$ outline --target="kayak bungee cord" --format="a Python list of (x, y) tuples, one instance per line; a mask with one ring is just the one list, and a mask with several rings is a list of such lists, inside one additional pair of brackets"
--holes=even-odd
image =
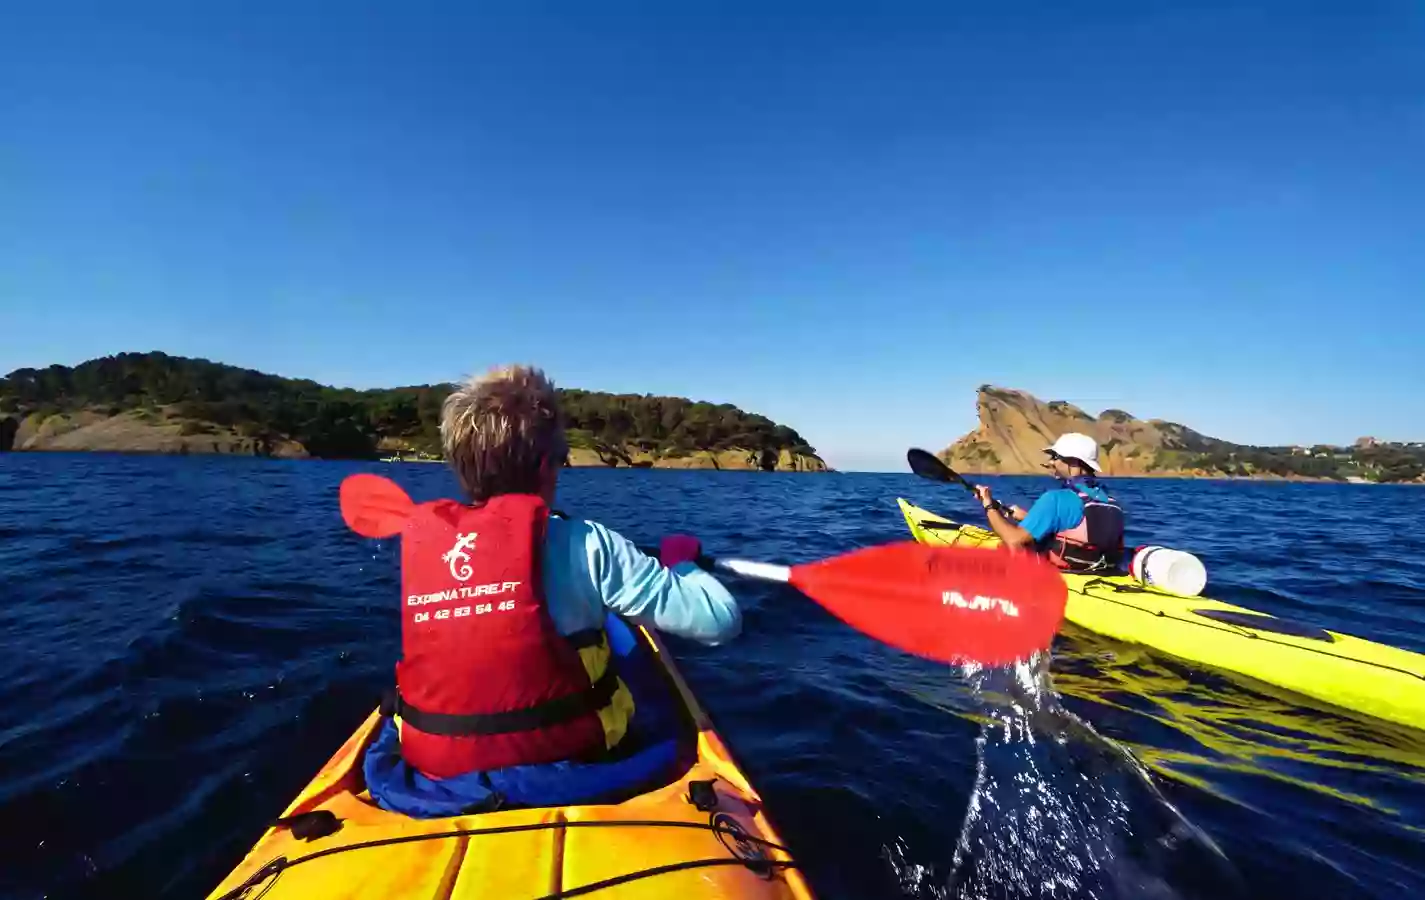
[[(536, 900), (560, 900), (583, 895), (650, 877), (692, 869), (741, 864), (753, 869), (753, 864), (736, 858), (712, 858), (700, 860), (690, 860), (641, 870), (536, 898)], [(756, 864), (754, 870), (765, 869), (769, 874), (772, 869), (784, 870), (799, 867), (794, 860), (782, 860)]]
[[(216, 900), (246, 900), (250, 890), (266, 882), (265, 893), (282, 873), (300, 864), (350, 851), (426, 841), (567, 828), (624, 827), (682, 828), (704, 830), (790, 855), (789, 849), (781, 845), (722, 825), (660, 820), (618, 820), (614, 821), (578, 821), (548, 822), (478, 829), (459, 829), (443, 832), (377, 839), (323, 849), (294, 859), (279, 856), (269, 861), (243, 882)], [(686, 869), (724, 865), (741, 865), (759, 874), (776, 869), (799, 868), (794, 860), (746, 859), (735, 855), (731, 857), (686, 861), (637, 871), (534, 899), (539, 900), (578, 896), (631, 881)]]

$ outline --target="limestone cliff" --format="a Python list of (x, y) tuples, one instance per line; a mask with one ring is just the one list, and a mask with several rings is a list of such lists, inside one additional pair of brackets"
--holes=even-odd
[(1159, 420), (1140, 420), (1121, 410), (1108, 409), (1095, 417), (1075, 405), (1062, 401), (1043, 402), (1026, 392), (985, 385), (980, 388), (977, 399), (979, 426), (944, 450), (941, 455), (951, 467), (959, 471), (985, 473), (1040, 473), (1046, 460), (1043, 450), (1064, 432), (1081, 432), (1095, 437), (1100, 443), (1100, 461), (1106, 473), (1120, 475), (1163, 474), (1164, 450), (1190, 454), (1210, 452), (1228, 443), (1204, 436), (1184, 426)]
[(1392, 443), (1363, 438), (1352, 447), (1324, 446), (1256, 447), (1208, 437), (1174, 422), (1138, 419), (1119, 409), (1108, 409), (1094, 417), (1073, 404), (1060, 401), (1046, 403), (1025, 392), (984, 385), (978, 395), (980, 426), (940, 452), (941, 459), (960, 472), (1019, 474), (1043, 472), (1044, 449), (1069, 430), (1091, 435), (1099, 442), (1099, 461), (1108, 475), (1130, 476), (1139, 475), (1203, 478), (1244, 478), (1395, 483), (1425, 483), (1425, 442)]

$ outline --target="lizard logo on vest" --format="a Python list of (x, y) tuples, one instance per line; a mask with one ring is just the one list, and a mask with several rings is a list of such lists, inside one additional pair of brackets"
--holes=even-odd
[(441, 556), (442, 560), (448, 563), (452, 577), (460, 581), (466, 581), (472, 576), (473, 570), (469, 564), (478, 534), (474, 532), (466, 534), (458, 534), (457, 539), (451, 550)]

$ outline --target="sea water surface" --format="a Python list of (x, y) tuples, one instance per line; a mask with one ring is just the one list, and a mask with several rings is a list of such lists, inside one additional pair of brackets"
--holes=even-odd
[[(1181, 663), (1150, 650), (1071, 630), (1056, 641), (1052, 658), (1002, 671), (955, 670), (904, 655), (856, 634), (790, 589), (734, 584), (746, 611), (744, 635), (721, 649), (671, 642), (688, 679), (738, 754), (821, 897), (1425, 897), (1425, 733), (1354, 716), (1272, 687)], [(395, 477), (419, 500), (456, 493), (452, 478), (439, 466), (185, 458), (0, 454), (0, 895), (8, 897), (204, 897), (375, 704), (399, 651), (396, 548), (350, 534), (336, 510), (339, 479), (363, 469)], [(1111, 485), (1130, 510), (1131, 541), (1189, 548), (1208, 564), (1209, 596), (1425, 652), (1425, 489), (1124, 479)], [(897, 495), (962, 520), (979, 512), (965, 492), (900, 475), (571, 470), (563, 475), (558, 506), (647, 543), (672, 530), (699, 534), (709, 553), (796, 563), (906, 536)], [(1046, 479), (993, 479), (1000, 496), (1023, 503), (1051, 484)]]

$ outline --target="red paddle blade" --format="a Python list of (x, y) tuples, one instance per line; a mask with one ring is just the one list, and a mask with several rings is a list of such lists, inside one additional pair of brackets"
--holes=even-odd
[(367, 473), (360, 473), (346, 477), (340, 485), (340, 506), (343, 519), (353, 531), (370, 538), (386, 538), (398, 533), (415, 508), (414, 502), (400, 486), (385, 477)]
[(990, 666), (1007, 665), (1048, 647), (1061, 623), (1067, 600), (1067, 587), (1059, 571), (1035, 555), (969, 547), (932, 547), (908, 541), (876, 546), (792, 569), (791, 584), (850, 626), (906, 652), (944, 662), (975, 662)]

